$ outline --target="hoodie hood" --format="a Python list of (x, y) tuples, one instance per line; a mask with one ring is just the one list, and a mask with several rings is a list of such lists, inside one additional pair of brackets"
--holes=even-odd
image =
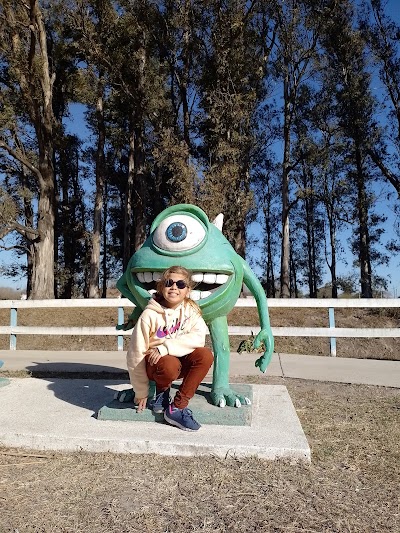
[(146, 307), (146, 310), (150, 310), (161, 314), (164, 314), (165, 310), (166, 309), (153, 298), (152, 297), (149, 301), (149, 302)]

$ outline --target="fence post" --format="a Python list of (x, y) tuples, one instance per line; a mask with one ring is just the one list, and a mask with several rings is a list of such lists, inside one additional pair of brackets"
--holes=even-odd
[[(336, 357), (336, 338), (332, 337), (330, 337), (330, 356), (335, 357)], [(335, 323), (334, 308), (329, 308), (329, 325), (330, 329), (335, 327)]]
[[(10, 327), (17, 326), (17, 308), (11, 308), (10, 311)], [(10, 334), (10, 350), (16, 350), (17, 338), (16, 334)]]
[[(118, 307), (118, 325), (122, 325), (124, 322), (124, 311), (123, 307)], [(118, 351), (122, 351), (124, 346), (123, 345), (124, 339), (123, 335), (118, 335), (117, 339), (118, 345)]]

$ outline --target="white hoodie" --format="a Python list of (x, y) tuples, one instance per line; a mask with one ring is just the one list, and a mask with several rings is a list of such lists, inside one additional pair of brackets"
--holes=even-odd
[(169, 354), (174, 356), (181, 357), (189, 354), (199, 347), (204, 347), (207, 327), (202, 317), (194, 307), (185, 301), (175, 309), (162, 307), (154, 298), (149, 301), (147, 306), (140, 316), (133, 330), (131, 339), (127, 354), (127, 364), (131, 383), (137, 398), (143, 398), (148, 396), (149, 381), (147, 376), (144, 353), (150, 348), (157, 347), (162, 356)]

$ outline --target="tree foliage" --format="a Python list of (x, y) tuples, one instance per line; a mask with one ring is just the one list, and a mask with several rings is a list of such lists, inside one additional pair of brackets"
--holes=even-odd
[[(168, 205), (185, 202), (202, 206), (211, 219), (223, 211), (225, 218), (224, 233), (241, 256), (252, 254), (269, 296), (294, 297), (304, 288), (314, 298), (328, 271), (334, 298), (343, 284), (337, 268), (345, 254), (353, 254), (363, 297), (371, 297), (375, 286), (384, 284), (378, 271), (392, 253), (398, 253), (397, 241), (391, 240), (383, 253), (385, 217), (375, 209), (379, 198), (399, 195), (399, 160), (400, 138), (398, 25), (387, 15), (381, 0), (358, 2), (347, 0), (248, 0), (75, 0), (48, 2), (37, 0), (3, 0), (0, 10), (0, 237), (3, 249), (13, 246), (15, 255), (26, 262), (23, 267), (30, 298), (105, 296), (108, 286), (143, 242), (153, 218)], [(85, 141), (70, 131), (71, 105), (84, 107)], [(379, 78), (384, 89), (384, 100), (373, 91), (373, 82)], [(354, 236), (346, 244), (339, 236), (345, 230)], [(248, 235), (252, 222), (260, 228), (256, 237)], [(382, 124), (381, 116), (387, 109), (387, 122)]]

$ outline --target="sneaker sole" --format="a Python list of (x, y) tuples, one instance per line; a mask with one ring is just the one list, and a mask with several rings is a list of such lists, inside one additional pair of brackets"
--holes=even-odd
[(159, 409), (152, 409), (152, 412), (155, 414), (159, 414), (164, 413), (165, 409), (163, 408)]
[(172, 419), (169, 419), (164, 412), (164, 420), (170, 424), (184, 431), (195, 432), (199, 430), (201, 426), (197, 429), (193, 429), (183, 426), (178, 422)]

